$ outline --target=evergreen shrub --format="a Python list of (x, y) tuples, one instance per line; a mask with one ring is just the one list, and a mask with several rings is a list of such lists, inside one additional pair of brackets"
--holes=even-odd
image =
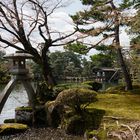
[(75, 112), (79, 113), (88, 105), (92, 102), (92, 103), (96, 101), (97, 101), (96, 95), (97, 95), (95, 91), (87, 89), (81, 88), (74, 88), (70, 89), (64, 90), (63, 91), (59, 93), (55, 101), (56, 104), (60, 104), (68, 106), (74, 111), (77, 111)]
[(102, 88), (102, 84), (98, 82), (94, 81), (85, 81), (87, 82), (83, 82), (83, 84), (88, 85), (92, 87), (92, 90), (98, 91), (99, 90)]

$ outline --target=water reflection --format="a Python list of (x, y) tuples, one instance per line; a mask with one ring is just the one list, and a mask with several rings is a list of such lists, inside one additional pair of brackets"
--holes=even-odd
[[(15, 108), (21, 106), (27, 106), (28, 104), (28, 99), (27, 94), (23, 86), (21, 85), (17, 85), (11, 93), (7, 101), (6, 100), (6, 104), (5, 104), (3, 109), (0, 115), (0, 124), (3, 123), (4, 120), (10, 118), (14, 118), (15, 116)], [(0, 95), (3, 88), (0, 84), (1, 88), (0, 86)]]

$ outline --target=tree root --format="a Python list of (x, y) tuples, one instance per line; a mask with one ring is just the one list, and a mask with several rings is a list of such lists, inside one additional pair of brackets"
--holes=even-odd
[[(117, 131), (108, 131), (107, 136), (107, 137), (111, 138), (109, 137), (115, 137), (119, 140), (123, 140), (126, 139), (126, 140), (130, 138), (128, 137), (132, 137), (132, 140), (140, 140), (140, 134), (138, 134), (138, 131), (140, 131), (140, 124), (135, 125), (133, 126), (124, 124), (120, 124), (120, 130), (119, 131), (115, 130)], [(125, 128), (125, 130), (121, 130), (121, 128)]]

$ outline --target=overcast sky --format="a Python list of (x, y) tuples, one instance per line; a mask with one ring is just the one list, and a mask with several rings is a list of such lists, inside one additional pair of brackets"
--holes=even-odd
[[(70, 15), (74, 14), (80, 10), (84, 10), (83, 9), (85, 6), (82, 5), (80, 1), (81, 0), (69, 0), (69, 4), (68, 2), (67, 6), (63, 7), (64, 8), (60, 8), (55, 12), (53, 13), (49, 20), (52, 24), (52, 27), (57, 30), (63, 31), (65, 32), (74, 30), (73, 29), (72, 20), (69, 15)], [(11, 48), (7, 48), (6, 51), (8, 53), (12, 53), (16, 51), (15, 49)], [(58, 48), (51, 48), (52, 51), (59, 50)], [(26, 12), (27, 15), (28, 13), (28, 11), (24, 11)], [(62, 50), (62, 49), (63, 48), (59, 49)], [(35, 36), (37, 36), (36, 34)]]
[[(86, 7), (81, 4), (80, 0), (72, 0), (72, 3), (66, 7), (58, 10), (60, 11), (57, 13), (61, 18), (66, 20), (70, 22), (72, 22), (69, 16), (69, 14), (74, 14), (80, 10), (86, 9)], [(121, 30), (120, 39), (121, 45), (124, 46), (128, 47), (130, 44), (130, 39), (126, 32), (124, 28)], [(94, 50), (92, 50), (87, 54), (89, 55), (93, 55), (91, 54), (97, 53), (97, 51), (93, 49)], [(63, 27), (63, 28), (64, 31), (71, 27), (69, 23), (69, 26), (67, 23), (67, 25)], [(116, 2), (118, 2), (121, 0), (116, 0)], [(63, 26), (61, 26), (62, 24), (60, 23), (61, 28)], [(51, 49), (54, 50), (56, 49)]]
[[(69, 0), (69, 2), (68, 6), (61, 8), (54, 13), (53, 14), (50, 19), (50, 20), (53, 24), (52, 25), (54, 29), (59, 30), (66, 32), (71, 31), (73, 28), (72, 23), (72, 19), (68, 16), (74, 14), (80, 10), (82, 10), (86, 7), (81, 4), (80, 0)], [(124, 46), (129, 46), (130, 39), (129, 38), (125, 32), (125, 30), (122, 30), (121, 33), (121, 45)], [(58, 48), (51, 48), (51, 51), (62, 50), (63, 50), (61, 46), (61, 49), (60, 47)], [(95, 50), (91, 50), (88, 55), (92, 55), (93, 54), (97, 52)], [(13, 52), (13, 49), (9, 49), (8, 48), (7, 53), (9, 53)]]

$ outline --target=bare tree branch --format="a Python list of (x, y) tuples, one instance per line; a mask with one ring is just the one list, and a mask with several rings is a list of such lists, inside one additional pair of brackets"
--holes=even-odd
[[(49, 64), (49, 61), (47, 52), (48, 52), (50, 47), (53, 46), (64, 45), (75, 41), (75, 39), (70, 40), (66, 40), (66, 39), (75, 34), (78, 30), (78, 29), (69, 34), (62, 36), (62, 33), (59, 32), (55, 33), (51, 30), (51, 26), (48, 20), (52, 13), (53, 14), (56, 9), (62, 6), (61, 3), (64, 0), (56, 0), (56, 3), (53, 3), (55, 5), (49, 5), (50, 3), (52, 4), (52, 0), (21, 0), (23, 1), (15, 0), (11, 0), (10, 3), (2, 2), (5, 0), (1, 0), (0, 5), (0, 30), (2, 31), (1, 35), (5, 35), (4, 36), (0, 38), (0, 42), (4, 43), (5, 44), (9, 47), (9, 46), (22, 51), (29, 53), (34, 56), (34, 61), (40, 65), (41, 66), (44, 77), (44, 79), (49, 83), (47, 84), (51, 85), (49, 81), (54, 81), (49, 79), (52, 76)], [(7, 35), (7, 33), (11, 35), (9, 39), (7, 40), (3, 37)], [(38, 49), (38, 44), (40, 43), (42, 44), (41, 49)], [(18, 41), (22, 45), (20, 46), (16, 45)], [(36, 35), (38, 39), (34, 38), (34, 35)], [(40, 39), (41, 36), (41, 41)]]
[(0, 18), (0, 23), (1, 23), (3, 27), (0, 27), (2, 29), (10, 33), (15, 36), (18, 40), (20, 40), (19, 36), (15, 33), (6, 27), (4, 23), (3, 23), (1, 19)]
[(26, 51), (20, 47), (16, 46), (15, 44), (11, 43), (8, 41), (0, 37), (0, 41), (6, 44), (11, 47), (16, 48), (14, 49), (20, 50), (24, 52)]
[(51, 11), (51, 12), (48, 13), (47, 16), (51, 15), (54, 11), (56, 9), (57, 9), (62, 1), (63, 0), (60, 0), (54, 7)]
[(57, 43), (59, 44), (52, 44), (52, 46), (61, 46), (66, 45), (72, 43), (76, 41), (76, 39), (75, 39), (68, 41), (64, 43), (59, 43), (61, 44)]
[(33, 24), (33, 26), (27, 35), (28, 41), (31, 34), (35, 29), (38, 23), (39, 17), (39, 12), (36, 8), (36, 18), (32, 23), (30, 26), (32, 26)]
[[(13, 23), (12, 23), (10, 19), (9, 20), (6, 14), (0, 5), (0, 12), (3, 16), (3, 18), (7, 21), (10, 26), (11, 27), (12, 27), (14, 31), (18, 32), (16, 28)], [(6, 6), (5, 5), (5, 7), (6, 7)]]
[(88, 50), (88, 51), (92, 49), (97, 47), (99, 45), (104, 41), (114, 36), (116, 34), (112, 34), (108, 35), (108, 36), (101, 39), (101, 40), (94, 44), (89, 43), (85, 43), (81, 42), (86, 45), (90, 46), (92, 47), (88, 47), (88, 48), (84, 50)]
[(43, 8), (39, 3), (38, 1), (38, 3), (32, 0), (28, 0), (39, 7), (38, 8), (42, 11), (40, 12), (42, 12), (44, 21), (43, 20), (44, 23), (39, 25), (38, 29), (39, 29), (40, 34), (45, 41), (47, 40), (43, 33), (42, 29), (40, 28), (45, 27), (46, 29), (47, 34), (49, 41), (51, 38), (51, 37), (48, 25), (48, 16), (46, 12)]
[(65, 36), (60, 37), (52, 41), (52, 44), (58, 41), (64, 40), (65, 39), (75, 34), (78, 30), (75, 30), (75, 31)]

